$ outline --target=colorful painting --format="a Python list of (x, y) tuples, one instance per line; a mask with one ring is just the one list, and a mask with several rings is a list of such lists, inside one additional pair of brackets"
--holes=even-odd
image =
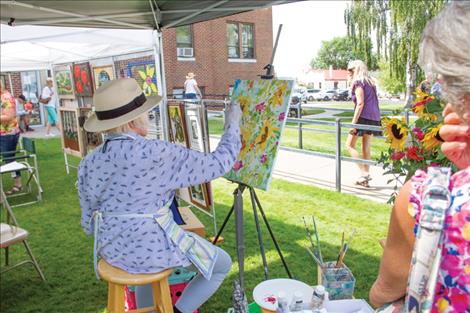
[(211, 210), (211, 203), (209, 190), (210, 188), (210, 184), (208, 183), (204, 183), (206, 184), (202, 184), (189, 187), (190, 202), (195, 206), (202, 209), (208, 213), (212, 213)]
[(187, 107), (186, 110), (186, 119), (188, 136), (189, 142), (189, 146), (191, 149), (203, 152), (205, 151), (204, 147), (203, 124), (202, 113), (201, 111), (202, 107)]
[(149, 61), (147, 62), (132, 62), (128, 64), (128, 77), (131, 77), (135, 79), (141, 87), (143, 91), (146, 96), (154, 96), (158, 95), (157, 80), (156, 73), (156, 69), (154, 61)]
[(98, 89), (103, 83), (107, 81), (113, 80), (115, 79), (114, 70), (112, 65), (104, 65), (106, 66), (94, 67), (93, 69), (94, 79), (94, 83), (95, 89)]
[(78, 96), (89, 97), (93, 96), (93, 91), (91, 73), (90, 67), (89, 63), (82, 63), (78, 64), (73, 64), (73, 76), (75, 84), (75, 94)]
[(185, 115), (184, 104), (168, 104), (168, 112), (169, 120), (168, 127), (170, 142), (178, 144), (184, 147), (188, 147), (188, 139), (186, 126), (185, 121)]
[(66, 65), (67, 66), (58, 66), (54, 68), (54, 77), (59, 98), (66, 99), (75, 99), (74, 93), (73, 82), (70, 66)]
[(225, 176), (227, 179), (245, 184), (249, 186), (264, 190), (268, 189), (269, 184), (282, 133), (285, 123), (291, 92), (293, 85), (293, 81), (275, 80), (236, 80), (232, 97), (232, 101), (240, 104), (242, 111), (242, 116), (240, 124), (240, 133), (242, 146), (234, 166)]

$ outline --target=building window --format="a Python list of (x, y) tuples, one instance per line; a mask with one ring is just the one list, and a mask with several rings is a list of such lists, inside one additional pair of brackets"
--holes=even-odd
[(253, 24), (238, 23), (231, 22), (227, 24), (228, 51), (228, 57), (231, 58), (254, 59), (254, 28)]
[(176, 27), (176, 37), (177, 53), (177, 57), (186, 58), (191, 58), (194, 56), (193, 41), (192, 30), (192, 26), (190, 25), (184, 25), (186, 26), (182, 26)]

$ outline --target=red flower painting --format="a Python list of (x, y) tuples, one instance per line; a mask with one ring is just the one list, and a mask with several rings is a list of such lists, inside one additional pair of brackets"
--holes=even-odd
[(73, 73), (75, 84), (75, 92), (77, 96), (90, 97), (93, 95), (93, 90), (91, 76), (91, 72), (90, 68), (89, 63), (82, 63), (78, 64), (74, 64), (73, 69)]

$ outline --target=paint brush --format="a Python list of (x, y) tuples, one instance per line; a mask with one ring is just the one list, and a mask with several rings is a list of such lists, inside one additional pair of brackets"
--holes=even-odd
[(320, 260), (323, 264), (323, 259), (321, 251), (321, 246), (319, 240), (318, 232), (314, 216), (312, 216), (313, 225), (314, 227), (314, 231), (318, 248), (318, 252)]
[(313, 251), (315, 251), (315, 247), (314, 243), (312, 239), (312, 236), (308, 227), (307, 223), (305, 219), (305, 217), (303, 217), (303, 219), (304, 223), (308, 238), (311, 244)]
[(344, 231), (342, 234), (341, 245), (339, 253), (337, 258), (336, 267), (340, 267), (341, 257), (343, 253), (344, 249)]
[(342, 258), (341, 262), (343, 260), (349, 248), (353, 238), (356, 232), (356, 229), (354, 228), (351, 233), (346, 244), (345, 243), (345, 247)]
[(323, 266), (323, 264), (311, 250), (307, 247), (305, 247), (307, 251), (317, 264), (321, 267)]

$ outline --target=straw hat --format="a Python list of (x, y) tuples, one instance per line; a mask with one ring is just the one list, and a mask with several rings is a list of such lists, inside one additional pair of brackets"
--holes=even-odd
[(101, 87), (97, 89), (93, 97), (93, 101), (95, 108), (94, 112), (86, 121), (84, 125), (85, 130), (91, 132), (98, 132), (110, 129), (126, 124), (156, 106), (161, 101), (162, 97), (158, 96), (146, 97), (135, 79), (131, 78), (107, 81)]
[(189, 72), (186, 77), (186, 79), (192, 79), (196, 76), (193, 72)]

